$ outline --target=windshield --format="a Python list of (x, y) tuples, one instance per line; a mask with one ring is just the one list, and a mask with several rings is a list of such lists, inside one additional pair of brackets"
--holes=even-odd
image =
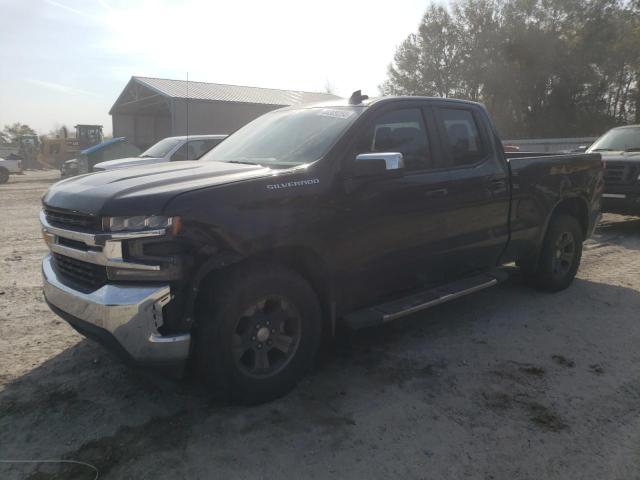
[(640, 150), (640, 126), (636, 127), (629, 127), (613, 129), (608, 132), (599, 139), (589, 148), (588, 152), (603, 151), (619, 151)]
[(158, 157), (156, 158), (164, 157), (176, 146), (183, 140), (176, 138), (166, 138), (161, 140), (142, 153), (139, 157)]
[(259, 164), (274, 167), (288, 167), (312, 162), (324, 156), (339, 137), (363, 110), (362, 108), (348, 107), (332, 107), (330, 108), (310, 108), (290, 110), (281, 110), (268, 113), (258, 118), (239, 130), (202, 158), (203, 161), (214, 161)]

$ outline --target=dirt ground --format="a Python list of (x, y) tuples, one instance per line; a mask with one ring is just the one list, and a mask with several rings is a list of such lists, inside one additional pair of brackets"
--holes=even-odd
[[(380, 328), (360, 332), (342, 340), (323, 354), (317, 369), (286, 398), (250, 409), (213, 403), (188, 383), (164, 381), (130, 370), (96, 344), (81, 337), (46, 308), (41, 292), (40, 261), (45, 251), (38, 224), (41, 194), (57, 176), (54, 172), (41, 172), (13, 178), (0, 191), (0, 460), (77, 460), (95, 465), (103, 479), (321, 478), (528, 479), (640, 479), (640, 219), (606, 215), (594, 238), (587, 243), (578, 279), (568, 291), (552, 295), (534, 292), (515, 277), (507, 283)], [(92, 479), (96, 474), (84, 466), (65, 464), (0, 464), (0, 479)]]

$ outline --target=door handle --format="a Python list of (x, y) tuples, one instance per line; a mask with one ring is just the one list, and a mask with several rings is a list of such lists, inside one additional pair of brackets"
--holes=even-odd
[(494, 192), (500, 192), (506, 190), (506, 184), (505, 180), (501, 179), (494, 179), (489, 182), (487, 187), (489, 191)]
[(424, 196), (429, 198), (438, 197), (442, 197), (448, 195), (448, 190), (445, 188), (440, 188), (442, 189), (438, 189), (430, 190), (425, 192)]

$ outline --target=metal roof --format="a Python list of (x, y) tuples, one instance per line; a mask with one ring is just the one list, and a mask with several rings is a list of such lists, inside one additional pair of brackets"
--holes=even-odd
[(286, 106), (337, 99), (341, 97), (328, 93), (308, 92), (223, 84), (176, 80), (133, 76), (132, 80), (144, 85), (163, 95), (174, 98), (184, 98), (205, 100)]

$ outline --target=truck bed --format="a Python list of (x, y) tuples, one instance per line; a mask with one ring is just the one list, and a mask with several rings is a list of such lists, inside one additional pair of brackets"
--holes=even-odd
[(582, 153), (560, 154), (515, 152), (506, 154), (508, 167), (510, 172), (512, 192), (512, 207), (510, 217), (511, 236), (509, 250), (512, 255), (521, 256), (523, 252), (533, 252), (541, 242), (544, 235), (550, 214), (560, 201), (573, 201), (573, 208), (580, 210), (584, 209), (587, 219), (583, 225), (585, 237), (590, 236), (598, 220), (603, 186), (603, 169), (600, 154), (588, 154)]

